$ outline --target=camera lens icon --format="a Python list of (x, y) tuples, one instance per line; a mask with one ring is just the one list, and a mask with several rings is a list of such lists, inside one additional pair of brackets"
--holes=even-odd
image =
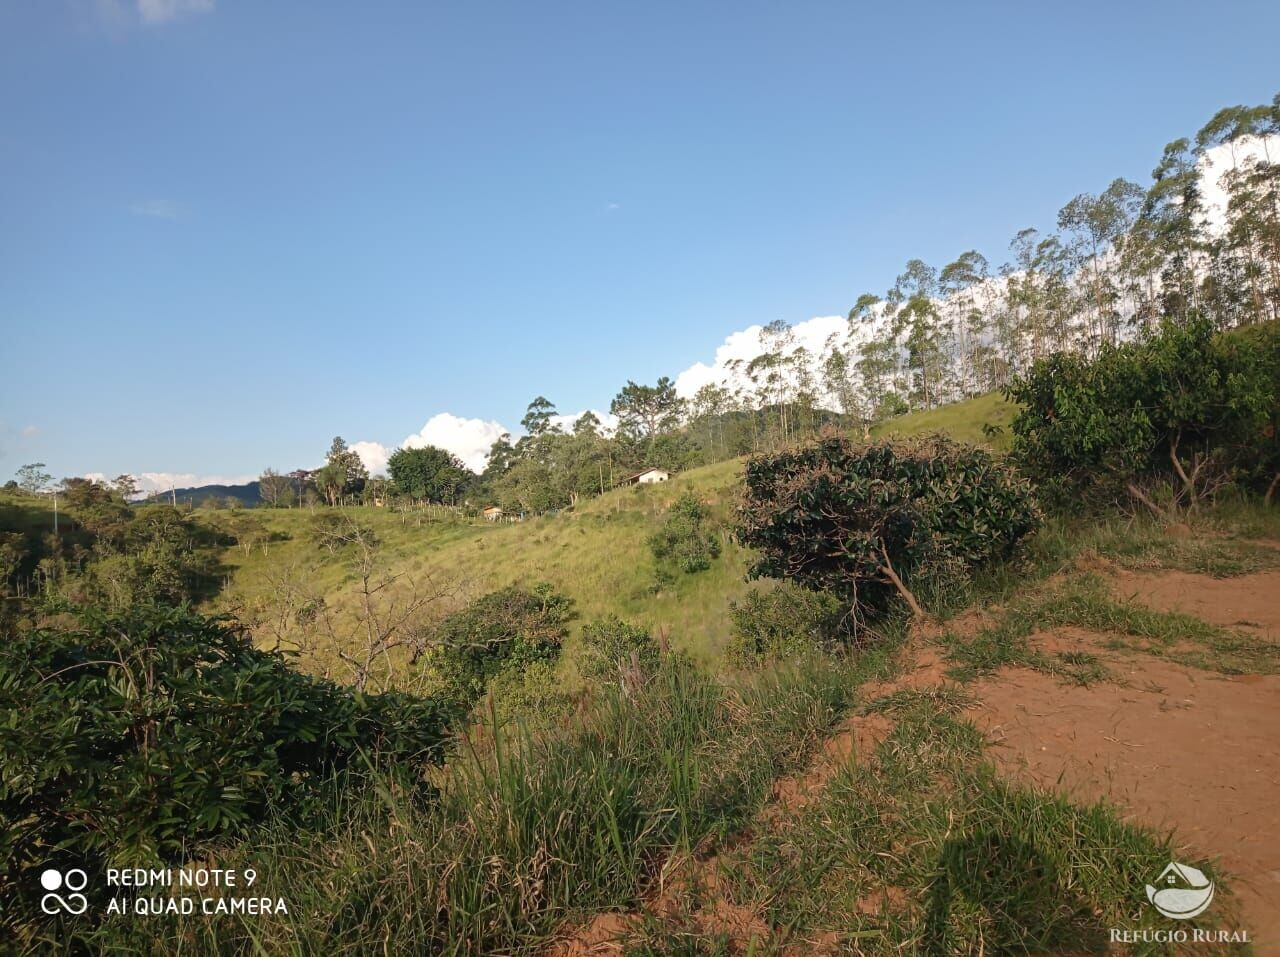
[[(89, 905), (85, 894), (77, 893), (87, 887), (87, 875), (84, 870), (77, 868), (69, 869), (64, 873), (54, 868), (47, 868), (41, 873), (39, 878), (41, 886), (47, 893), (41, 899), (41, 908), (47, 914), (55, 914), (61, 911), (74, 915), (83, 914)], [(64, 896), (57, 892), (64, 889), (69, 892)]]

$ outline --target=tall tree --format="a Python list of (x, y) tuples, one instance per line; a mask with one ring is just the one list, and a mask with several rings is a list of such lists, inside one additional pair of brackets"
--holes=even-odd
[(1078, 267), (1087, 264), (1088, 280), (1092, 293), (1093, 329), (1097, 344), (1116, 341), (1117, 325), (1111, 307), (1110, 284), (1101, 259), (1130, 228), (1143, 198), (1143, 191), (1138, 185), (1118, 177), (1098, 197), (1088, 193), (1078, 194), (1058, 212), (1058, 227), (1072, 234), (1073, 240), (1069, 248)]
[(282, 507), (290, 505), (294, 497), (294, 481), (292, 477), (280, 474), (273, 469), (268, 468), (263, 471), (258, 480), (259, 498), (270, 507)]
[(1199, 173), (1188, 139), (1180, 138), (1166, 145), (1160, 162), (1153, 171), (1153, 183), (1147, 191), (1140, 214), (1146, 229), (1161, 251), (1162, 261), (1162, 288), (1165, 312), (1182, 319), (1197, 305), (1198, 272), (1197, 262), (1202, 206), (1202, 193)]
[(557, 413), (556, 406), (543, 396), (538, 396), (529, 403), (525, 415), (521, 421), (521, 425), (528, 435), (537, 437), (554, 430), (552, 419)]
[(334, 438), (327, 456), (326, 465), (311, 476), (331, 506), (340, 504), (346, 496), (359, 493), (368, 477), (368, 472), (358, 454), (349, 447), (341, 436)]
[(32, 494), (38, 494), (48, 489), (52, 481), (52, 476), (45, 469), (45, 462), (36, 462), (21, 466), (16, 473), (16, 477), (19, 487)]
[(459, 497), (474, 476), (456, 455), (438, 446), (427, 445), (422, 447), (397, 449), (388, 459), (388, 470), (397, 490), (411, 498), (439, 504), (456, 504)]
[(666, 376), (660, 378), (654, 386), (641, 385), (629, 380), (611, 403), (610, 412), (617, 417), (619, 434), (634, 441), (644, 441), (651, 457), (658, 435), (673, 429), (679, 424), (684, 408), (684, 401), (677, 395), (674, 383)]

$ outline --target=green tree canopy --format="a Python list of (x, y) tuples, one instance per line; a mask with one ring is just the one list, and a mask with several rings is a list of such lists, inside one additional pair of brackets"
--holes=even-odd
[(388, 470), (397, 488), (410, 497), (440, 503), (454, 504), (461, 493), (475, 477), (456, 455), (442, 448), (428, 445), (420, 448), (402, 448), (393, 453), (388, 461)]

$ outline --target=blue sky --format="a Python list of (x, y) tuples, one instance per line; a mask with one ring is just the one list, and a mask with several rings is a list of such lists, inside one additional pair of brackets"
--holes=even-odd
[(1064, 201), (1122, 175), (1145, 183), (1165, 141), (1193, 133), (1221, 105), (1269, 100), (1279, 87), (1280, 3), (877, 4), (741, 3), (263, 3), (232, 0), (9, 0), (0, 9), (0, 478), (37, 459), (58, 475), (127, 471), (232, 476), (317, 463), (333, 434), (395, 445), (441, 411), (515, 425), (531, 397), (544, 393), (564, 411), (604, 406), (627, 378), (649, 381), (709, 358), (727, 334), (755, 323), (843, 313), (862, 290), (883, 290), (913, 255), (941, 264), (970, 247), (1001, 263), (1011, 236), (1024, 225), (1050, 226)]

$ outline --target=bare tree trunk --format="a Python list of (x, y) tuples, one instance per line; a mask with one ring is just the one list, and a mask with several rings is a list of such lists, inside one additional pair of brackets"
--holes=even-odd
[(881, 548), (881, 555), (884, 563), (879, 570), (899, 593), (911, 610), (913, 617), (920, 618), (928, 617), (912, 593), (906, 586), (893, 568), (885, 548), (882, 543)]
[(1157, 505), (1139, 489), (1134, 484), (1128, 483), (1127, 488), (1130, 495), (1148, 508), (1159, 517), (1163, 519), (1169, 519), (1168, 513)]

